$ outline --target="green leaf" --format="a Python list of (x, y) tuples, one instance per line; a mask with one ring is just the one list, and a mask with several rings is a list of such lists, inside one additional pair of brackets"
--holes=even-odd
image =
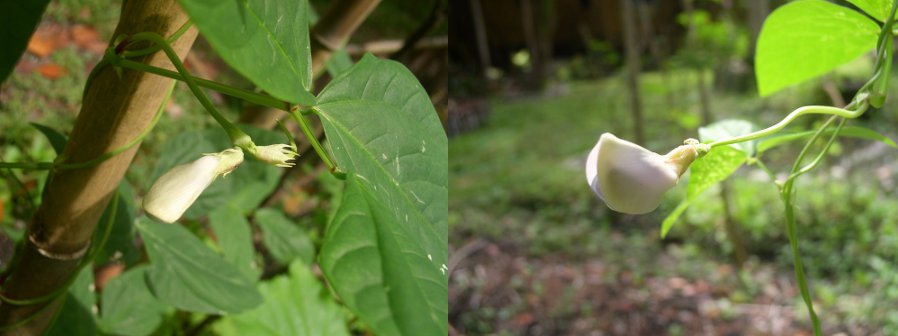
[(676, 222), (679, 217), (696, 198), (700, 194), (712, 186), (722, 181), (734, 173), (747, 160), (748, 156), (745, 152), (730, 146), (714, 147), (709, 153), (693, 162), (690, 168), (690, 175), (686, 198), (679, 204), (677, 208), (666, 217), (662, 223), (661, 234), (663, 239)]
[(342, 198), (328, 225), (324, 242), (319, 255), (319, 262), (323, 272), (343, 303), (358, 315), (376, 335), (399, 335), (399, 330), (394, 320), (396, 318), (391, 310), (383, 279), (382, 264), (376, 230), (367, 212), (353, 211), (353, 205), (344, 205), (345, 201), (363, 202), (356, 194), (346, 195), (346, 191), (355, 191), (359, 188), (351, 188), (345, 183), (345, 190), (341, 191)]
[[(871, 129), (859, 126), (844, 126), (839, 133), (839, 137), (852, 137), (878, 141), (882, 142), (891, 147), (898, 148), (898, 144), (889, 138)], [(784, 134), (778, 134), (761, 140), (758, 146), (758, 152), (762, 153), (770, 149), (790, 141), (811, 137), (817, 131), (807, 131)], [(834, 130), (831, 129), (824, 131), (824, 135), (831, 135)]]
[(100, 329), (105, 333), (119, 335), (149, 335), (157, 328), (162, 321), (162, 316), (166, 309), (165, 305), (155, 299), (151, 293), (145, 279), (145, 274), (149, 266), (138, 266), (127, 271), (109, 281), (102, 292), (102, 312), (99, 324)]
[[(186, 218), (199, 218), (220, 207), (227, 205), (235, 207), (243, 213), (248, 213), (255, 209), (277, 186), (281, 171), (280, 169), (258, 161), (247, 155), (245, 161), (231, 173), (214, 181), (185, 213)], [(199, 159), (203, 153), (219, 152), (234, 146), (225, 133), (219, 129), (210, 129), (200, 132), (190, 132), (179, 134), (164, 145), (161, 156), (156, 164), (150, 181), (154, 181), (172, 167)], [(266, 145), (285, 141), (282, 133), (264, 130), (241, 125), (241, 129), (251, 136), (257, 145)]]
[(91, 336), (97, 334), (96, 328), (96, 297), (94, 283), (93, 269), (92, 264), (88, 263), (78, 274), (66, 293), (67, 296), (63, 305), (55, 322), (46, 333), (46, 335), (53, 336)]
[[(339, 167), (345, 171), (357, 173), (384, 190), (378, 191), (389, 195), (389, 200), (409, 204), (421, 211), (439, 236), (421, 235), (422, 241), (429, 242), (435, 240), (443, 243), (434, 245), (446, 247), (448, 194), (448, 142), (440, 121), (427, 94), (412, 73), (400, 63), (379, 59), (367, 53), (355, 66), (334, 80), (322, 91), (318, 108), (330, 146)], [(443, 247), (441, 254), (446, 255), (447, 250)]]
[(48, 139), (50, 143), (57, 155), (59, 155), (63, 153), (66, 144), (68, 140), (66, 136), (54, 129), (48, 126), (43, 125), (36, 123), (30, 123), (33, 127), (42, 133)]
[(312, 78), (308, 15), (308, 2), (304, 0), (274, 0), (232, 1), (208, 0), (180, 0), (181, 5), (210, 44), (223, 59), (236, 70), (261, 88), (277, 98), (291, 102), (312, 106), (316, 100), (310, 92)]
[[(33, 127), (45, 135), (57, 155), (61, 155), (63, 152), (68, 140), (66, 136), (52, 128), (47, 126), (36, 123), (30, 123)], [(41, 194), (45, 193), (48, 186), (47, 182), (52, 179), (53, 174), (51, 171), (43, 181), (43, 186), (41, 189)], [(0, 5), (1, 9), (3, 5)]]
[(333, 77), (335, 77), (352, 67), (353, 62), (348, 53), (343, 48), (332, 53), (326, 64), (326, 68), (329, 74)]
[(887, 18), (891, 9), (891, 1), (887, 0), (846, 0), (853, 4), (868, 14), (872, 17), (882, 22)]
[(689, 183), (686, 196), (693, 200), (696, 196), (710, 187), (724, 180), (732, 174), (747, 160), (748, 156), (743, 152), (730, 147), (716, 147), (703, 157), (698, 159), (691, 165)]
[(25, 50), (29, 40), (36, 28), (47, 5), (50, 0), (18, 1), (11, 0), (0, 2), (0, 41), (3, 41), (3, 48), (0, 48), (0, 84), (7, 79)]
[(663, 220), (661, 229), (660, 233), (662, 238), (666, 237), (667, 234), (682, 214), (691, 204), (691, 199), (687, 198), (682, 200), (680, 204)]
[[(446, 136), (428, 97), (413, 75), (401, 64), (366, 55), (344, 74), (334, 79), (321, 93), (317, 109), (337, 165), (348, 174), (345, 194), (336, 215), (329, 225), (319, 261), (328, 280), (347, 305), (378, 334), (447, 334), (447, 279), (443, 269), (447, 263), (448, 152)], [(375, 230), (354, 230), (372, 225)]]
[[(348, 175), (341, 206), (329, 226), (326, 241), (319, 261), (326, 276), (346, 305), (355, 311), (373, 330), (375, 334), (387, 335), (398, 334), (442, 334), (447, 312), (445, 303), (447, 299), (445, 264), (435, 262), (431, 252), (426, 245), (414, 238), (413, 227), (404, 225), (403, 213), (412, 212), (404, 208), (391, 209), (371, 184), (358, 175)], [(410, 222), (421, 221), (419, 212)]]
[(799, 0), (781, 6), (768, 16), (764, 24), (757, 42), (756, 55), (756, 74), (760, 95), (767, 96), (786, 87), (806, 81), (828, 72), (838, 66), (850, 62), (875, 47), (880, 29), (876, 23), (863, 15), (851, 9), (819, 0)]
[(249, 223), (240, 211), (230, 206), (224, 206), (210, 213), (209, 218), (209, 222), (215, 234), (218, 244), (222, 251), (226, 260), (237, 267), (246, 276), (251, 279), (257, 279), (261, 272), (258, 266), (255, 262), (255, 251), (253, 245), (251, 229)]
[(264, 304), (248, 312), (223, 318), (212, 328), (217, 335), (259, 335), (332, 336), (349, 335), (341, 308), (324, 288), (306, 264), (297, 259), (290, 264), (289, 273), (259, 284), (259, 290), (264, 298)]
[(206, 246), (196, 237), (180, 225), (162, 224), (143, 217), (137, 221), (136, 226), (141, 234), (152, 266), (146, 273), (151, 290), (156, 298), (177, 308), (190, 311), (219, 314), (241, 312), (252, 308), (260, 304), (262, 299), (253, 282), (236, 268)]
[[(733, 119), (728, 119), (715, 122), (707, 126), (699, 128), (699, 137), (701, 142), (706, 143), (718, 140), (727, 139), (747, 134), (753, 132), (756, 128), (754, 124), (745, 120)], [(756, 140), (749, 141), (728, 145), (746, 153), (749, 157), (752, 156), (755, 150)]]
[(263, 241), (268, 250), (277, 262), (287, 265), (296, 258), (308, 264), (312, 263), (314, 259), (315, 248), (305, 232), (299, 228), (288, 218), (281, 212), (277, 210), (269, 208), (257, 210), (255, 215), (255, 219), (262, 231), (263, 235)]
[[(135, 241), (133, 225), (135, 209), (133, 191), (126, 181), (122, 181), (119, 186), (118, 191), (118, 200), (117, 207), (109, 236), (105, 243), (94, 259), (94, 263), (98, 265), (103, 265), (109, 262), (116, 261), (120, 261), (129, 266), (134, 264), (140, 259), (140, 252), (137, 247)], [(114, 202), (110, 202), (102, 215), (97, 229), (94, 234), (93, 242), (98, 242), (102, 241), (105, 230), (110, 221), (109, 216)]]

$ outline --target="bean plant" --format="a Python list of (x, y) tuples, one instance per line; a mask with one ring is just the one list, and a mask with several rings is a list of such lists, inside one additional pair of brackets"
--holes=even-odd
[[(153, 1), (127, 0), (119, 28), (85, 85), (85, 106), (70, 136), (45, 126), (34, 126), (51, 141), (59, 156), (51, 162), (0, 162), (0, 170), (48, 171), (41, 207), (18, 242), (11, 265), (0, 265), (0, 333), (103, 334), (172, 334), (182, 327), (195, 334), (210, 328), (221, 335), (348, 335), (351, 331), (381, 335), (447, 335), (447, 204), (448, 200), (447, 139), (428, 95), (413, 74), (400, 63), (365, 54), (358, 62), (331, 67), (333, 78), (319, 93), (313, 86), (313, 50), (310, 35), (310, 7), (307, 0), (210, 1), (206, 0)], [(298, 225), (278, 209), (260, 207), (267, 196), (277, 188), (281, 173), (295, 164), (299, 144), (309, 144), (330, 173), (336, 195), (318, 248)], [(171, 135), (153, 169), (151, 187), (138, 197), (121, 178), (137, 149), (163, 114), (175, 82), (188, 87), (204, 111), (221, 128)], [(93, 85), (120, 86), (136, 85), (147, 78), (168, 81), (146, 97), (161, 100), (145, 129), (119, 130), (128, 112), (104, 111), (102, 93), (89, 93)], [(4, 39), (11, 45), (1, 51), (0, 75), (8, 76), (48, 1), (25, 1), (0, 4)], [(185, 43), (189, 48), (196, 29), (228, 65), (259, 88), (252, 91), (197, 77), (182, 63)], [(207, 94), (210, 90), (281, 112), (281, 127), (276, 131), (240, 126), (220, 112)], [(57, 219), (51, 214), (87, 198), (61, 195), (59, 190), (96, 190), (98, 185), (110, 187), (89, 208), (70, 218)], [(124, 264), (124, 271), (96, 292), (93, 267), (110, 263)], [(84, 133), (97, 123), (109, 123), (108, 129), (128, 134), (130, 139), (110, 148), (101, 135)], [(70, 178), (82, 173), (103, 174), (115, 160), (125, 160), (120, 173), (97, 180)], [(177, 29), (120, 33), (136, 25), (166, 21), (186, 17), (166, 24)], [(169, 15), (144, 15), (141, 22), (127, 22), (129, 6), (150, 12), (162, 7)], [(316, 133), (311, 119), (317, 119), (323, 127), (323, 142)], [(167, 66), (149, 64), (153, 56), (167, 59)], [(196, 229), (196, 223), (207, 223), (214, 235)], [(58, 186), (69, 180), (82, 184), (74, 189)], [(99, 150), (93, 158), (77, 154), (86, 150)], [(261, 280), (264, 269), (282, 269)], [(267, 257), (261, 258), (254, 244), (262, 244)], [(100, 112), (85, 113), (89, 106), (100, 106)], [(86, 102), (100, 96), (99, 105)], [(97, 214), (87, 220), (81, 214)]]
[[(784, 228), (787, 234), (793, 258), (795, 276), (815, 334), (821, 335), (821, 317), (815, 312), (812, 295), (802, 262), (796, 215), (800, 215), (794, 204), (800, 188), (795, 185), (797, 178), (819, 166), (838, 137), (857, 137), (884, 142), (898, 149), (893, 141), (872, 130), (846, 124), (850, 120), (884, 106), (892, 58), (892, 39), (898, 32), (893, 26), (898, 3), (882, 0), (848, 0), (862, 12), (821, 0), (798, 0), (779, 7), (766, 19), (757, 42), (755, 61), (756, 78), (760, 95), (766, 96), (798, 83), (812, 79), (874, 50), (875, 62), (873, 74), (846, 106), (802, 106), (786, 115), (781, 121), (761, 130), (746, 120), (726, 120), (698, 129), (699, 139), (690, 139), (666, 155), (660, 155), (608, 133), (603, 134), (587, 158), (586, 178), (592, 189), (612, 209), (623, 213), (640, 214), (650, 212), (658, 207), (665, 192), (674, 187), (687, 170), (691, 171), (686, 197), (663, 221), (661, 231), (662, 238), (669, 232), (679, 217), (702, 192), (727, 178), (743, 165), (755, 166), (767, 173), (779, 192), (785, 215)], [(800, 140), (806, 141), (790, 169), (781, 179), (763, 163), (763, 153), (785, 143)], [(785, 131), (788, 125), (800, 117), (818, 114), (826, 119), (814, 130)]]

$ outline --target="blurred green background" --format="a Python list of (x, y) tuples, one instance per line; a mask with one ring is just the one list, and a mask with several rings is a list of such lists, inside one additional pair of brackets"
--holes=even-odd
[[(872, 75), (872, 55), (867, 55), (815, 80), (788, 89), (764, 99), (757, 97), (751, 62), (756, 23), (784, 1), (632, 1), (635, 56), (628, 61), (623, 1), (469, 1), (454, 2), (450, 33), (468, 37), (454, 40), (450, 50), (450, 107), (447, 125), (450, 137), (450, 323), (458, 334), (539, 335), (786, 335), (810, 335), (810, 323), (796, 286), (779, 193), (767, 174), (753, 166), (743, 166), (721, 187), (713, 187), (689, 208), (665, 239), (659, 237), (661, 222), (685, 197), (688, 175), (666, 196), (660, 208), (648, 215), (625, 215), (611, 211), (590, 190), (584, 178), (585, 157), (604, 131), (635, 142), (634, 124), (641, 123), (644, 147), (663, 154), (690, 137), (698, 138), (697, 129), (711, 121), (739, 118), (765, 128), (801, 105), (842, 105)], [(889, 335), (898, 333), (898, 151), (882, 143), (843, 137), (829, 152), (823, 165), (798, 180), (797, 208), (800, 245), (817, 310), (826, 334)], [(888, 103), (848, 123), (872, 129), (898, 140), (898, 87), (893, 77)], [(766, 153), (763, 161), (782, 179), (804, 143), (793, 142)], [(642, 120), (634, 118), (627, 65), (633, 58), (641, 65), (637, 78)], [(825, 119), (801, 117), (788, 130), (810, 130)], [(478, 30), (487, 42), (478, 46)]]

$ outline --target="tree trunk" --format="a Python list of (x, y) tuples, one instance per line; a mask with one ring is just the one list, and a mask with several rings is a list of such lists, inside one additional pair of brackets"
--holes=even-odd
[(634, 132), (634, 136), (636, 143), (644, 144), (644, 138), (642, 108), (639, 86), (640, 58), (640, 51), (638, 47), (636, 22), (632, 0), (620, 0), (621, 10), (621, 14), (624, 24), (624, 35), (626, 59), (626, 77)]
[[(530, 56), (530, 71), (527, 78), (526, 85), (528, 89), (535, 91), (543, 91), (547, 82), (551, 63), (552, 49), (551, 26), (552, 26), (553, 8), (554, 2), (543, 0), (523, 0), (521, 3), (522, 26), (524, 31), (524, 35)], [(537, 5), (533, 3), (537, 1), (538, 7), (534, 8)]]
[(696, 83), (700, 98), (700, 110), (702, 122), (705, 125), (709, 125), (713, 120), (711, 109), (710, 89), (709, 88), (705, 77), (707, 72), (703, 69), (700, 69), (696, 71), (697, 77), (697, 81)]
[[(311, 47), (312, 72), (317, 78), (324, 68), (332, 53), (342, 48), (349, 38), (380, 2), (380, 0), (337, 0), (331, 4), (329, 8), (310, 31)], [(268, 129), (273, 128), (282, 112), (271, 108), (264, 108), (250, 107), (241, 112), (240, 122)]]
[[(93, 167), (55, 172), (47, 187), (41, 204), (28, 228), (28, 238), (4, 285), (4, 295), (12, 299), (25, 300), (48, 294), (63, 285), (73, 274), (90, 242), (100, 217), (130, 164), (137, 150), (136, 146)], [(120, 78), (111, 66), (107, 66), (98, 73), (86, 90), (81, 110), (63, 154), (65, 162), (74, 163), (88, 161), (125, 144), (133, 139), (149, 126), (164, 97), (173, 84), (173, 80), (132, 70), (123, 70)], [(146, 31), (156, 32), (168, 37), (189, 19), (174, 0), (127, 1), (114, 36), (129, 35)], [(51, 302), (20, 306), (5, 303), (0, 306), (0, 325), (9, 325), (28, 317), (49, 303), (49, 308), (38, 314), (36, 318), (16, 329), (5, 332), (6, 335), (32, 335), (42, 333), (58, 309), (64, 294)], [(189, 50), (196, 36), (196, 29), (191, 29), (174, 43), (173, 48), (182, 58)], [(161, 51), (144, 57), (142, 61), (155, 66), (174, 69)]]
[(639, 21), (641, 25), (642, 34), (642, 38), (648, 49), (661, 76), (662, 84), (664, 89), (666, 108), (672, 111), (674, 104), (674, 99), (670, 81), (668, 68), (665, 61), (665, 56), (662, 50), (661, 41), (661, 36), (658, 37), (654, 36), (654, 29), (652, 25), (652, 5), (644, 2), (640, 2), (639, 7)]
[(481, 1), (479, 0), (468, 0), (471, 8), (474, 25), (474, 30), (477, 42), (477, 48), (481, 69), (481, 73), (485, 78), (488, 70), (491, 64), (490, 54), (488, 41)]
[(743, 2), (748, 8), (748, 24), (751, 34), (751, 38), (749, 42), (748, 52), (748, 56), (750, 59), (754, 59), (754, 54), (758, 38), (765, 19), (769, 11), (769, 0), (751, 0)]
[(724, 228), (729, 241), (733, 246), (733, 256), (737, 269), (742, 269), (744, 263), (747, 258), (747, 252), (740, 231), (732, 214), (732, 209), (730, 197), (731, 193), (730, 188), (730, 181), (726, 180), (721, 182), (720, 197), (723, 204), (724, 218)]
[(524, 39), (528, 49), (530, 66), (530, 73), (526, 85), (531, 88), (533, 79), (532, 74), (534, 70), (534, 65), (537, 61), (539, 52), (538, 43), (536, 35), (536, 21), (534, 16), (533, 3), (534, 0), (521, 0), (521, 22)]

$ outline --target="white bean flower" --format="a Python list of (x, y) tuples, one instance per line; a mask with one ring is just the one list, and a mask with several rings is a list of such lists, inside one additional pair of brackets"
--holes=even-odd
[(259, 160), (272, 165), (285, 168), (291, 167), (295, 164), (287, 161), (291, 160), (299, 154), (295, 152), (296, 148), (294, 146), (286, 144), (273, 144), (275, 145), (259, 146), (254, 147), (250, 152)]
[(687, 140), (685, 145), (678, 147), (666, 155), (660, 155), (628, 141), (620, 139), (609, 133), (604, 133), (588, 156), (586, 164), (586, 178), (593, 191), (614, 211), (631, 214), (642, 214), (650, 212), (658, 207), (665, 192), (676, 185), (680, 176), (685, 172), (698, 155), (698, 152), (702, 145), (695, 140)]
[(171, 223), (179, 219), (183, 214), (196, 200), (200, 195), (218, 176), (226, 175), (235, 169), (243, 160), (243, 152), (238, 148), (231, 148), (218, 153), (206, 154), (193, 162), (176, 166), (158, 178), (150, 188), (143, 200), (143, 207), (149, 215), (163, 222)]

